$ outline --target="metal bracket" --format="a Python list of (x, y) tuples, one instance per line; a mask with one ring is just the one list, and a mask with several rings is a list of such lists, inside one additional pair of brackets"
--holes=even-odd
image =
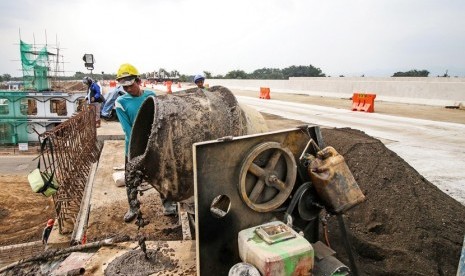
[[(194, 184), (196, 227), (197, 275), (227, 275), (230, 268), (240, 261), (238, 246), (238, 233), (242, 230), (276, 220), (275, 215), (276, 210), (269, 212), (258, 212), (250, 208), (242, 199), (239, 192), (238, 185), (241, 166), (251, 149), (262, 143), (271, 142), (276, 142), (289, 149), (296, 162), (308, 142), (308, 133), (300, 128), (274, 132), (236, 137), (231, 141), (227, 142), (211, 141), (197, 143), (193, 144)], [(217, 196), (228, 197), (230, 204), (230, 208), (226, 208), (225, 216), (217, 216), (211, 212), (211, 206)]]

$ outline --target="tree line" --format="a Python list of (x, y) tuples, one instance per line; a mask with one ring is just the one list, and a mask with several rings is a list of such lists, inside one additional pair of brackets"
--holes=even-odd
[(425, 70), (409, 70), (411, 71), (403, 72), (397, 72), (392, 75), (392, 77), (428, 77), (429, 73), (429, 71)]
[(242, 70), (235, 70), (228, 72), (225, 76), (220, 75), (212, 76), (209, 72), (205, 71), (203, 72), (207, 78), (228, 79), (288, 79), (291, 77), (327, 77), (320, 68), (314, 67), (313, 65), (305, 66), (296, 66), (291, 66), (283, 69), (275, 68), (268, 68), (256, 69), (251, 73), (247, 73)]
[[(319, 68), (310, 65), (306, 66), (302, 65), (297, 66), (293, 65), (294, 66), (287, 67), (283, 69), (277, 68), (265, 68), (257, 69), (250, 73), (248, 73), (242, 70), (233, 70), (224, 75), (214, 75), (208, 71), (202, 71), (207, 79), (262, 79), (285, 80), (291, 77), (326, 77), (326, 74)], [(116, 78), (116, 74), (105, 74), (103, 71), (102, 74), (90, 74), (81, 72), (77, 72), (72, 76), (60, 76), (55, 79), (60, 80), (71, 80), (82, 79), (87, 76), (100, 80), (111, 80)], [(428, 70), (419, 70), (413, 69), (405, 72), (396, 72), (390, 77), (428, 77), (430, 73)], [(21, 81), (23, 77), (13, 77), (9, 74), (0, 75), (0, 82), (7, 81)], [(179, 81), (186, 82), (192, 81), (193, 75), (180, 74), (177, 70), (174, 70), (179, 77)], [(437, 77), (450, 77), (447, 72), (443, 75)], [(338, 77), (344, 77), (342, 74)]]

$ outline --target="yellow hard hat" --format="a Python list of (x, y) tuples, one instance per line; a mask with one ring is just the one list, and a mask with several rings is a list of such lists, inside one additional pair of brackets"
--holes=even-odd
[(123, 64), (119, 67), (116, 78), (117, 80), (123, 78), (130, 76), (139, 76), (139, 72), (138, 71), (133, 65), (126, 63), (124, 64)]

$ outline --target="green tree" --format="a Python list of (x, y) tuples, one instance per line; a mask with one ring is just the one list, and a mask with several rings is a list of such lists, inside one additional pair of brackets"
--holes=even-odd
[(281, 70), (276, 68), (261, 68), (263, 69), (258, 69), (253, 72), (253, 73), (249, 75), (249, 78), (254, 79), (284, 79), (284, 76)]
[(179, 81), (184, 82), (192, 82), (193, 78), (193, 76), (192, 76), (181, 74), (179, 78)]
[(204, 75), (205, 78), (210, 79), (212, 78), (212, 76), (211, 72), (205, 71), (203, 71)]
[(317, 68), (311, 65), (307, 66), (291, 66), (286, 68), (282, 70), (285, 79), (287, 79), (290, 77), (325, 77), (326, 75), (324, 74), (320, 68)]
[(241, 70), (236, 70), (228, 72), (225, 76), (226, 79), (247, 79), (249, 78), (247, 73), (245, 71)]
[(2, 81), (10, 81), (12, 78), (10, 74), (3, 74), (1, 78), (2, 78)]
[(84, 73), (80, 72), (76, 72), (74, 76), (76, 79), (82, 79), (87, 75)]
[(429, 71), (425, 70), (409, 70), (411, 71), (403, 72), (397, 72), (392, 75), (392, 77), (428, 77), (429, 73)]

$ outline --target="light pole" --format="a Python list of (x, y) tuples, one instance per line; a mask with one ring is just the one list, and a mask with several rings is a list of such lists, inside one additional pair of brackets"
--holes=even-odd
[(86, 70), (87, 69), (91, 71), (91, 77), (92, 75), (92, 71), (94, 68), (93, 64), (95, 63), (95, 58), (94, 60), (93, 54), (85, 54), (84, 53), (83, 60), (85, 63)]

